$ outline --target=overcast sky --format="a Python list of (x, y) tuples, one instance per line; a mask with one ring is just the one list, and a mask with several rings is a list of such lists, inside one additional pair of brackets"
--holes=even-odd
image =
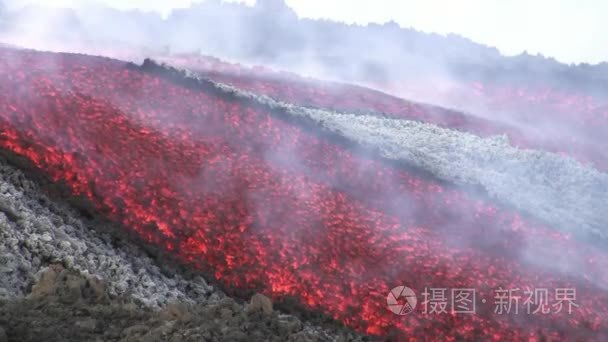
[[(404, 27), (412, 27), (418, 30), (443, 34), (456, 33), (481, 43), (496, 47), (506, 55), (518, 54), (526, 50), (531, 54), (540, 53), (566, 63), (596, 63), (608, 60), (608, 1), (604, 0), (405, 0), (287, 0), (288, 5), (294, 9), (299, 16), (311, 18), (327, 18), (343, 22), (364, 24), (370, 22), (383, 23), (392, 20)], [(205, 0), (7, 0), (13, 6), (28, 3), (38, 3), (57, 6), (76, 6), (92, 2), (101, 2), (117, 8), (138, 8), (150, 11), (157, 11), (166, 16), (173, 8), (187, 8), (191, 2), (199, 2)], [(232, 2), (245, 2), (251, 5), (255, 0), (237, 1)]]

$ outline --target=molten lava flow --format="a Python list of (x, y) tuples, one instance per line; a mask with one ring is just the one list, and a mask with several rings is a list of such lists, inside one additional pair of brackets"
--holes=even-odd
[[(486, 337), (495, 340), (520, 340), (542, 335), (568, 339), (600, 338), (607, 336), (608, 299), (606, 295), (608, 256), (604, 253), (476, 195), (444, 185), (428, 177), (365, 157), (312, 132), (278, 119), (272, 112), (200, 89), (187, 88), (107, 59), (76, 55), (0, 50), (0, 111), (0, 146), (26, 157), (55, 180), (67, 183), (75, 194), (87, 196), (102, 213), (132, 229), (149, 242), (167, 249), (183, 262), (211, 273), (228, 288), (260, 290), (277, 299), (292, 297), (308, 309), (319, 310), (360, 331), (381, 336), (395, 330), (402, 337), (417, 340), (424, 335), (447, 339)], [(406, 285), (421, 294), (425, 287), (477, 288), (477, 314), (424, 314), (419, 309), (407, 316), (396, 316), (386, 308), (386, 294), (397, 285)], [(543, 288), (577, 288), (577, 310), (546, 315), (497, 315), (481, 298), (491, 301), (496, 288), (506, 289)], [(565, 256), (577, 262), (576, 269), (563, 270), (535, 261)]]
[[(276, 99), (305, 106), (327, 108), (342, 111), (365, 111), (378, 112), (389, 116), (433, 123), (443, 127), (466, 131), (483, 136), (506, 134), (514, 144), (525, 148), (540, 149), (567, 155), (585, 163), (589, 163), (603, 170), (608, 170), (608, 147), (605, 142), (605, 132), (608, 128), (608, 107), (586, 96), (547, 89), (519, 89), (504, 87), (489, 87), (477, 82), (465, 89), (449, 87), (449, 92), (439, 94), (435, 87), (428, 92), (455, 105), (462, 103), (463, 107), (473, 112), (493, 112), (493, 121), (440, 108), (412, 103), (399, 98), (365, 88), (342, 84), (321, 83), (284, 73), (273, 73), (266, 70), (246, 69), (210, 58), (191, 58), (185, 57), (168, 59), (197, 72), (201, 75), (243, 89), (270, 96)], [(466, 104), (485, 104), (480, 108), (472, 108)], [(413, 93), (417, 94), (423, 86), (417, 85)]]

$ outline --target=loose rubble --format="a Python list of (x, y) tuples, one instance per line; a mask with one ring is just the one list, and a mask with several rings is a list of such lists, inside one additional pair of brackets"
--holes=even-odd
[(130, 295), (140, 304), (153, 307), (160, 307), (171, 301), (179, 300), (191, 303), (202, 303), (216, 290), (200, 277), (187, 279), (176, 273), (170, 274), (160, 269), (144, 251), (128, 242), (118, 239), (109, 232), (120, 229), (106, 222), (81, 218), (80, 213), (64, 204), (59, 203), (42, 194), (38, 186), (19, 171), (5, 162), (0, 162), (0, 236), (0, 296), (16, 297), (24, 295), (35, 274), (50, 263), (58, 263), (85, 274), (93, 274), (108, 282), (108, 291), (111, 296)]
[(0, 321), (8, 330), (8, 338), (0, 332), (0, 341), (192, 341), (284, 341), (353, 340), (353, 334), (331, 337), (313, 329), (307, 328), (295, 317), (268, 311), (249, 308), (258, 303), (269, 304), (269, 298), (262, 299), (257, 294), (249, 305), (242, 305), (228, 297), (212, 299), (205, 305), (171, 303), (161, 310), (140, 308), (126, 297), (109, 298), (103, 283), (94, 277), (67, 270), (56, 264), (42, 270), (27, 297), (0, 302)]

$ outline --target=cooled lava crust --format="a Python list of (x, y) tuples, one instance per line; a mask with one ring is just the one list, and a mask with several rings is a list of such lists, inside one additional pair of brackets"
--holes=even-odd
[[(598, 340), (608, 338), (608, 301), (605, 270), (608, 260), (605, 252), (493, 201), (488, 196), (440, 182), (425, 173), (403, 165), (391, 164), (302, 124), (284, 119), (280, 112), (188, 80), (179, 81), (179, 75), (145, 64), (141, 68), (108, 58), (0, 48), (0, 147), (27, 158), (54, 181), (67, 184), (75, 196), (86, 196), (102, 215), (129, 228), (150, 244), (163, 249), (188, 266), (214, 276), (225, 287), (244, 292), (259, 291), (277, 300), (294, 300), (306, 310), (319, 311), (363, 333), (415, 340), (489, 339), (498, 341), (548, 338)], [(476, 314), (423, 314), (420, 304), (410, 315), (398, 316), (387, 309), (386, 298), (391, 288), (405, 284), (420, 294), (427, 287), (476, 289)], [(492, 305), (482, 304), (482, 298), (491, 302), (495, 289), (576, 288), (578, 307), (570, 314), (564, 311), (544, 315), (496, 314)], [(327, 85), (292, 83), (279, 97), (294, 104), (309, 104), (313, 96), (315, 106), (337, 109), (387, 112), (379, 93), (358, 88), (365, 95), (354, 98), (348, 88), (327, 91)], [(428, 120), (449, 127), (481, 134), (503, 128), (453, 112), (399, 101), (398, 115), (411, 119)], [(581, 277), (520, 259), (518, 254), (531, 242), (543, 242), (544, 247), (584, 256), (580, 266), (589, 276)], [(261, 77), (249, 90), (285, 88), (285, 81)], [(582, 159), (593, 159), (594, 153), (573, 149), (567, 153)], [(530, 138), (531, 147), (544, 147)], [(596, 156), (598, 165), (606, 161)]]

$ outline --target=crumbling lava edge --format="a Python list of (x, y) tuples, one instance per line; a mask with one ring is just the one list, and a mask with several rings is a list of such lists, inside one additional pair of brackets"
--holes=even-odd
[[(15, 336), (24, 332), (11, 329), (21, 324), (36, 310), (45, 309), (35, 320), (52, 321), (52, 317), (44, 317), (44, 312), (51, 312), (64, 303), (33, 302), (29, 298), (34, 285), (50, 265), (60, 265), (77, 277), (97, 279), (105, 284), (105, 293), (119, 312), (139, 310), (132, 315), (145, 318), (170, 305), (193, 308), (194, 311), (225, 305), (233, 307), (235, 315), (245, 311), (251, 304), (244, 303), (250, 293), (227, 292), (203, 272), (182, 265), (159, 247), (151, 246), (129, 230), (103, 218), (86, 198), (73, 196), (65, 184), (53, 182), (26, 158), (9, 151), (0, 150), (0, 327), (7, 327), (9, 338), (21, 341), (50, 341), (49, 336), (41, 335)], [(368, 341), (373, 338), (355, 332), (336, 321), (314, 312), (303, 312), (300, 307), (286, 303), (276, 303), (272, 316), (263, 319), (275, 328), (284, 326), (283, 321), (296, 326), (289, 337), (293, 341)], [(69, 313), (85, 309), (67, 305), (62, 310)], [(69, 329), (58, 335), (57, 340), (70, 335)], [(20, 313), (14, 309), (23, 305), (28, 306)], [(268, 335), (256, 340), (266, 340), (276, 337)], [(245, 326), (251, 326), (245, 314)], [(281, 334), (278, 340), (287, 339)], [(224, 335), (226, 341), (234, 340)], [(70, 329), (70, 323), (63, 328)]]

